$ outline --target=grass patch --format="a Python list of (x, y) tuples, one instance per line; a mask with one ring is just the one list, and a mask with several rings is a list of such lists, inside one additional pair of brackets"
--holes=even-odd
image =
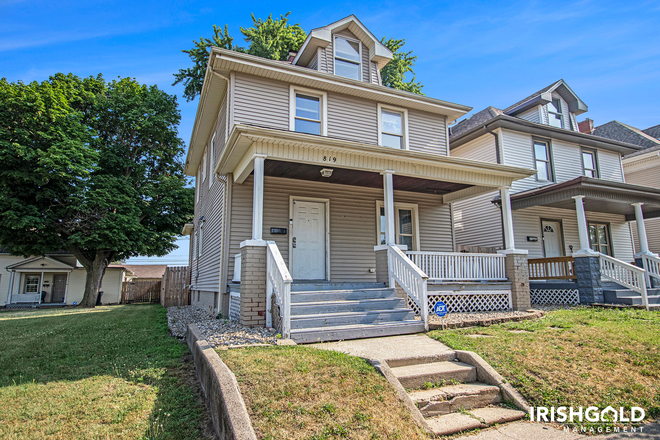
[(201, 426), (205, 409), (198, 401), (197, 392), (191, 384), (191, 366), (182, 360), (188, 349), (169, 335), (165, 309), (159, 306), (125, 306), (98, 307), (94, 309), (64, 309), (3, 312), (0, 318), (0, 438), (88, 439), (92, 438), (135, 439), (196, 439), (203, 436)]
[[(475, 351), (484, 358), (534, 406), (597, 406), (602, 409), (610, 405), (616, 408), (636, 406), (644, 408), (647, 419), (657, 419), (660, 414), (660, 313), (634, 309), (582, 308), (549, 312), (543, 319), (496, 325), (490, 327), (434, 331), (428, 335), (456, 349)], [(476, 338), (468, 336), (477, 333), (495, 336), (490, 338)], [(510, 330), (526, 330), (520, 334)]]
[(345, 438), (350, 439), (424, 439), (428, 438), (417, 426), (404, 406), (398, 399), (389, 383), (370, 365), (363, 359), (336, 352), (300, 346), (283, 346), (279, 347), (260, 347), (218, 351), (219, 355), (236, 376), (257, 435), (261, 439), (306, 439), (315, 440)]

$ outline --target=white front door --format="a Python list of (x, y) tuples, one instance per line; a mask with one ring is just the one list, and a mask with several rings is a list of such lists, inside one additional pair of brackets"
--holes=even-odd
[(543, 242), (546, 258), (558, 257), (562, 256), (561, 246), (560, 227), (559, 222), (549, 221), (542, 221)]
[(326, 223), (325, 203), (300, 200), (293, 200), (292, 250), (292, 277), (296, 280), (326, 280)]

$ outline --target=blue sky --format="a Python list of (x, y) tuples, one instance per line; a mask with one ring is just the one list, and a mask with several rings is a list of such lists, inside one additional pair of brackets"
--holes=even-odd
[[(192, 46), (192, 40), (212, 34), (212, 24), (227, 25), (238, 42), (241, 38), (239, 27), (251, 26), (250, 14), (265, 18), (270, 13), (277, 15), (291, 11), (292, 22), (301, 24), (306, 32), (354, 13), (377, 37), (406, 38), (406, 50), (412, 50), (419, 57), (415, 70), (428, 96), (471, 106), (478, 111), (489, 105), (504, 108), (562, 77), (590, 108), (583, 117), (590, 117), (599, 125), (615, 119), (643, 129), (660, 123), (660, 31), (660, 2), (656, 1), (506, 2), (319, 2), (291, 2), (101, 1), (89, 0), (85, 2), (0, 0), (0, 76), (13, 81), (42, 81), (55, 72), (72, 72), (82, 77), (102, 73), (108, 79), (131, 76), (145, 83), (156, 84), (167, 92), (181, 96), (183, 86), (171, 86), (173, 72), (188, 65), (188, 57), (180, 51)], [(180, 136), (189, 142), (197, 104), (180, 99), (181, 117)], [(186, 249), (179, 249), (167, 260), (187, 265)]]

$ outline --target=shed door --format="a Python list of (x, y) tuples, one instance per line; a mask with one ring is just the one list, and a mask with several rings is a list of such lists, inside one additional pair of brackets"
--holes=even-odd
[(562, 256), (561, 245), (560, 225), (559, 222), (549, 221), (543, 221), (542, 224), (544, 249), (546, 258), (558, 257)]
[(66, 274), (55, 274), (53, 277), (52, 297), (51, 302), (55, 303), (59, 303), (63, 302), (66, 290), (67, 276)]
[(326, 280), (326, 246), (325, 203), (296, 200), (293, 203), (292, 260), (292, 277), (296, 280)]

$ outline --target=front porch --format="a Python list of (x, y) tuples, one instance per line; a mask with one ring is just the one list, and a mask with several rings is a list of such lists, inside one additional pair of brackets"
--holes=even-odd
[[(454, 253), (450, 202), (499, 189), (507, 196), (511, 181), (530, 175), (531, 170), (361, 144), (290, 133), (286, 135), (304, 138), (307, 145), (288, 139), (271, 139), (283, 134), (266, 129), (244, 128), (260, 132), (242, 139), (239, 135), (223, 154), (216, 170), (228, 176), (231, 190), (231, 208), (227, 280), (231, 295), (229, 315), (248, 325), (277, 326), (287, 338), (305, 329), (321, 338), (378, 336), (404, 332), (404, 327), (418, 330), (428, 325), (429, 292), (435, 284), (458, 282), (509, 283), (508, 255), (488, 254), (469, 255)], [(509, 290), (505, 295), (506, 308), (519, 306)], [(304, 296), (323, 300), (304, 305), (295, 302)], [(305, 296), (295, 291), (299, 283), (305, 283)], [(414, 321), (413, 304), (417, 307), (421, 320)], [(316, 316), (300, 315), (299, 310), (313, 311)], [(502, 295), (502, 289), (494, 289), (493, 295)], [(355, 287), (356, 283), (367, 283), (369, 287)], [(337, 142), (347, 144), (337, 149)], [(341, 288), (345, 282), (354, 286)], [(481, 296), (490, 294), (482, 289)]]
[(40, 257), (27, 260), (7, 267), (11, 274), (6, 304), (10, 306), (22, 306), (26, 307), (35, 306), (59, 306), (65, 304), (68, 290), (70, 274), (74, 268), (67, 264), (51, 257)]

